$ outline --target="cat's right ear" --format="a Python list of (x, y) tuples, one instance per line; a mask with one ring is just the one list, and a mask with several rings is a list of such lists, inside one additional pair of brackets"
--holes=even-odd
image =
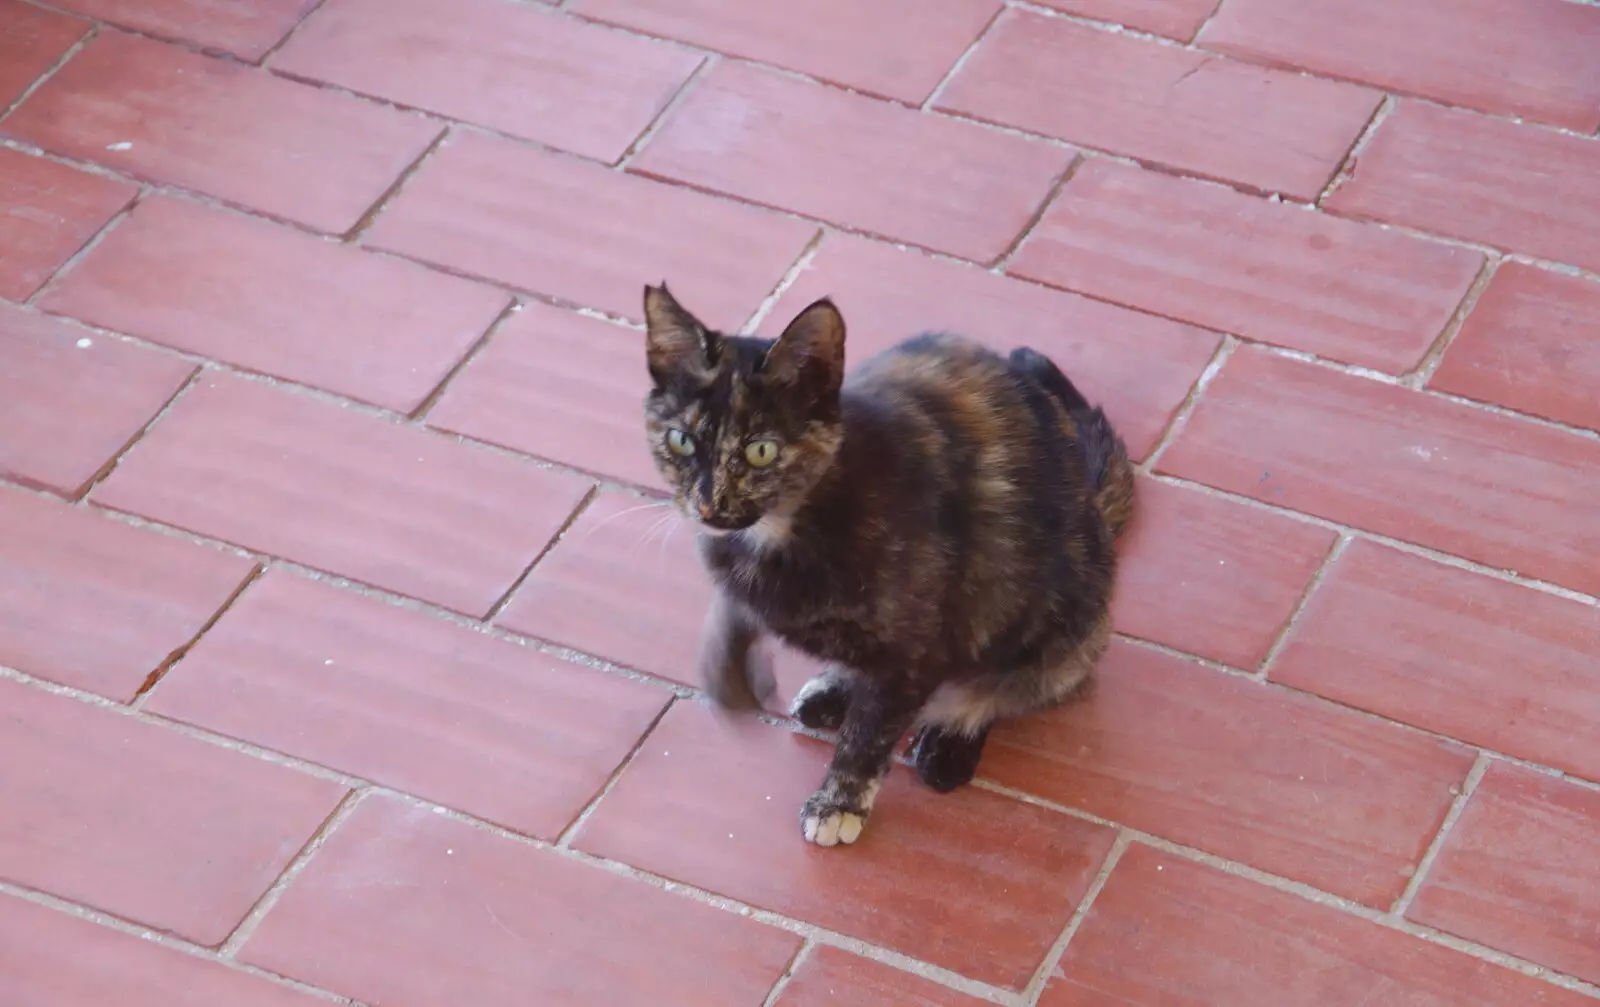
[(645, 286), (644, 291), (644, 309), (647, 326), (647, 360), (650, 374), (657, 387), (672, 385), (702, 386), (711, 383), (718, 350), (718, 338), (678, 302), (663, 283), (659, 286)]

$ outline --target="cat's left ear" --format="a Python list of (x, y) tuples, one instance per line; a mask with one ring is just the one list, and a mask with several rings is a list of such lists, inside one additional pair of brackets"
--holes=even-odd
[(843, 380), (845, 353), (845, 325), (841, 314), (830, 299), (824, 297), (804, 309), (787, 327), (768, 351), (761, 369), (763, 374), (778, 383), (805, 388), (817, 394), (837, 391)]
[(704, 385), (711, 381), (720, 344), (718, 338), (675, 299), (664, 282), (659, 286), (645, 286), (644, 308), (647, 325), (647, 359), (650, 375), (658, 387), (674, 384)]

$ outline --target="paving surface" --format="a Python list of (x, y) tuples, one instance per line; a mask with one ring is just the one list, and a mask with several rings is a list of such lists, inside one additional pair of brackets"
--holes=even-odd
[[(1600, 23), (1600, 5), (1564, 0), (808, 0), (0, 0), (0, 1002), (9, 1007), (277, 1007), (997, 1005), (1067, 1007), (1593, 1007), (1600, 994)], [(848, 850), (806, 847), (795, 817), (828, 752), (781, 720), (723, 723), (686, 684), (707, 589), (685, 530), (660, 506), (640, 427), (640, 285), (663, 278), (714, 325), (770, 332), (810, 298), (831, 292), (852, 324), (852, 359), (927, 327), (1045, 349), (1109, 410), (1141, 464), (1141, 513), (1126, 546), (1115, 642), (1092, 699), (998, 734), (975, 787), (940, 798), (897, 769), (865, 840)], [(785, 654), (784, 692), (809, 669)]]

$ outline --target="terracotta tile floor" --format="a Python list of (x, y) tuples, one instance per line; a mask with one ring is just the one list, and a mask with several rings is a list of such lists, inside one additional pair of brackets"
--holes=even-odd
[[(7, 1007), (786, 1007), (998, 1004), (1031, 1007), (1596, 1007), (1600, 984), (1600, 6), (1591, 0), (331, 0), (0, 0), (0, 1005)], [(929, 327), (1046, 349), (1109, 409), (1140, 464), (1141, 514), (1127, 540), (1115, 643), (1090, 700), (997, 733), (976, 786), (940, 798), (900, 770), (862, 843), (824, 851), (802, 843), (795, 817), (828, 752), (778, 716), (730, 724), (697, 702), (689, 672), (707, 588), (687, 531), (663, 523), (640, 426), (639, 290), (662, 277), (713, 323), (768, 333), (809, 299), (831, 292), (852, 324), (852, 360)], [(778, 663), (785, 697), (811, 666), (788, 653)]]

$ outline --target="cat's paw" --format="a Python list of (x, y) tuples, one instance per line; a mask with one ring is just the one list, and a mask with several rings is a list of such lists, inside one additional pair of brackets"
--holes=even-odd
[(834, 674), (824, 672), (805, 683), (796, 695), (791, 705), (790, 714), (804, 726), (816, 730), (837, 730), (842, 724), (850, 704), (851, 692), (848, 680)]
[(806, 841), (820, 846), (829, 847), (839, 844), (853, 844), (860, 836), (865, 826), (870, 810), (870, 802), (849, 803), (842, 800), (838, 792), (825, 787), (812, 796), (803, 806), (800, 816), (803, 835)]
[(985, 737), (970, 738), (935, 725), (925, 725), (916, 734), (909, 748), (908, 754), (920, 779), (935, 792), (947, 793), (971, 782), (974, 777), (981, 758)]

